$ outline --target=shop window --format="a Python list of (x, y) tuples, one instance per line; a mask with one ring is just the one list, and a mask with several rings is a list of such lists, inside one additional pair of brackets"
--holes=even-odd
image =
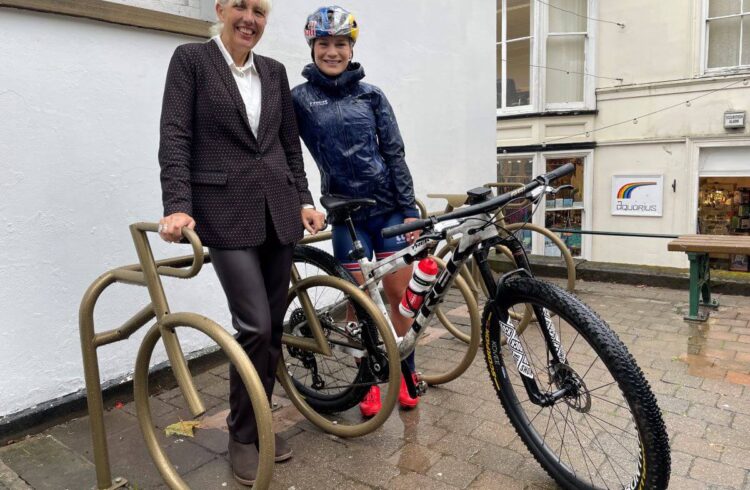
[[(704, 177), (699, 180), (698, 232), (702, 234), (719, 235), (750, 235), (750, 177)], [(717, 256), (711, 255), (711, 260), (713, 268), (748, 271), (748, 256)]]
[[(565, 185), (572, 185), (571, 189), (562, 191), (554, 196), (548, 196), (545, 203), (545, 227), (554, 229), (581, 230), (584, 219), (584, 157), (574, 158), (547, 158), (545, 172), (549, 172), (567, 163), (571, 162), (575, 164), (575, 172), (554, 182), (555, 187)], [(580, 257), (582, 253), (582, 237), (581, 233), (565, 232), (557, 232), (574, 257)], [(552, 241), (545, 237), (544, 255), (559, 256), (561, 252)]]
[(706, 53), (706, 70), (741, 68), (750, 68), (750, 0), (707, 0), (705, 25)]
[[(498, 158), (497, 169), (497, 177), (496, 190), (498, 195), (512, 190), (531, 181), (533, 177), (533, 157), (516, 157), (507, 158)], [(509, 224), (523, 222), (530, 222), (532, 210), (521, 202), (519, 206), (511, 203), (504, 209), (505, 222)], [(530, 230), (519, 230), (515, 235), (522, 243), (527, 253), (532, 253), (532, 235)]]

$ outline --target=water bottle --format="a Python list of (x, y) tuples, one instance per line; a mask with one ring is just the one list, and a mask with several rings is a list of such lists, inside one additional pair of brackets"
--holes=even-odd
[(432, 258), (425, 258), (415, 265), (412, 277), (410, 281), (399, 305), (399, 310), (402, 315), (408, 318), (413, 318), (419, 310), (424, 300), (425, 295), (436, 279), (438, 271), (438, 265)]

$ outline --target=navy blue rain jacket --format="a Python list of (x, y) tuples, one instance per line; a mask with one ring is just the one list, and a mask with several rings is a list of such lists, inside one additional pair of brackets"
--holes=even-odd
[(406, 164), (404, 146), (393, 111), (383, 92), (379, 88), (360, 81), (365, 76), (363, 68), (357, 63), (351, 63), (348, 69), (336, 78), (328, 78), (313, 64), (307, 65), (301, 74), (309, 81), (293, 88), (292, 95), (301, 137), (315, 160), (321, 174), (321, 194), (357, 198), (371, 198), (376, 200), (377, 206), (361, 210), (352, 216), (356, 220), (399, 210), (407, 217), (420, 217), (415, 202), (412, 177)]

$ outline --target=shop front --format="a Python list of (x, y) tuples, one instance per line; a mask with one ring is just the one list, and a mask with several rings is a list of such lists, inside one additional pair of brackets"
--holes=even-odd
[[(699, 234), (718, 235), (750, 235), (750, 146), (709, 146), (700, 148), (699, 159), (697, 230)], [(748, 255), (718, 255), (711, 257), (712, 267), (738, 271), (748, 271)]]

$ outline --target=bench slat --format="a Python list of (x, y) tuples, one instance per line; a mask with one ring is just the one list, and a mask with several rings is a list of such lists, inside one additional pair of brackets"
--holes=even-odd
[(714, 235), (689, 235), (682, 236), (668, 243), (668, 251), (707, 253), (742, 254), (750, 255), (750, 236)]

